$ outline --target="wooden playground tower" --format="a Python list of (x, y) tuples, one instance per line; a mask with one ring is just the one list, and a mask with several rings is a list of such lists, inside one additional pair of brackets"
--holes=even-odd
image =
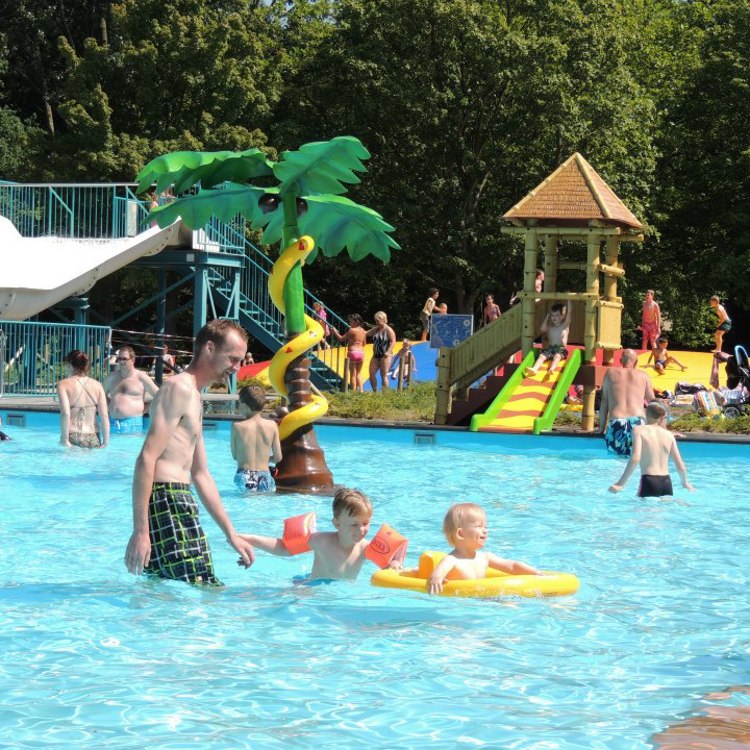
[[(573, 301), (573, 318), (569, 338), (569, 344), (584, 344), (583, 363), (575, 382), (584, 386), (582, 425), (584, 431), (593, 431), (595, 391), (603, 376), (603, 368), (596, 365), (596, 348), (603, 349), (603, 367), (612, 366), (615, 351), (621, 348), (621, 328), (622, 300), (618, 295), (617, 280), (625, 275), (619, 259), (620, 244), (626, 242), (642, 242), (644, 227), (582, 156), (576, 152), (502, 217), (511, 224), (502, 228), (502, 232), (522, 237), (525, 245), (523, 290), (520, 294), (520, 347), (524, 355), (531, 350), (542, 320), (552, 303)], [(509, 353), (497, 344), (518, 344), (518, 312), (513, 310), (481, 330), (465, 343), (465, 351), (439, 351), (436, 423), (445, 423), (451, 408), (451, 389), (462, 390), (477, 371), (477, 365), (495, 361), (494, 367), (502, 364)], [(558, 290), (559, 271), (583, 272), (586, 285), (581, 292)], [(584, 243), (587, 249), (585, 261), (562, 260), (560, 256), (560, 243)], [(535, 291), (534, 284), (538, 267), (545, 271), (544, 292)], [(463, 373), (461, 362), (471, 362)], [(497, 350), (494, 359), (490, 349), (494, 344)], [(514, 333), (506, 329), (514, 325)], [(540, 252), (545, 259), (540, 263)]]

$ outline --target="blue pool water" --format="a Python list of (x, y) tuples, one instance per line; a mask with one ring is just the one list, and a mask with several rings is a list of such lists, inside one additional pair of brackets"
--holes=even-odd
[[(364, 489), (375, 502), (374, 528), (386, 521), (410, 538), (409, 563), (425, 548), (446, 549), (440, 531), (443, 512), (454, 501), (476, 501), (486, 506), (490, 528), (488, 549), (544, 567), (577, 573), (582, 583), (577, 596), (551, 599), (458, 600), (371, 588), (368, 568), (358, 581), (311, 587), (293, 585), (292, 578), (309, 570), (311, 557), (276, 558), (260, 553), (253, 569), (244, 572), (210, 517), (204, 520), (224, 590), (206, 591), (178, 583), (137, 579), (126, 573), (122, 560), (131, 527), (130, 481), (141, 438), (117, 437), (104, 452), (67, 451), (57, 445), (56, 422), (33, 417), (26, 428), (6, 428), (16, 440), (0, 445), (3, 541), (0, 557), (0, 748), (135, 748), (184, 749), (473, 748), (638, 750), (652, 747), (652, 736), (712, 703), (709, 693), (750, 682), (750, 615), (747, 592), (750, 563), (745, 531), (750, 447), (684, 445), (683, 450), (696, 491), (669, 502), (635, 499), (636, 477), (620, 496), (609, 495), (606, 488), (621, 473), (623, 462), (605, 455), (599, 441), (437, 434), (437, 445), (415, 445), (412, 432), (318, 428), (335, 480)], [(330, 499), (300, 496), (242, 497), (234, 491), (226, 425), (205, 433), (210, 466), (238, 529), (276, 535), (285, 517), (316, 509), (319, 529), (329, 529)]]

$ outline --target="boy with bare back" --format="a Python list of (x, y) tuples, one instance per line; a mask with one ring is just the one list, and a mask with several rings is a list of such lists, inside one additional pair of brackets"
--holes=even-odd
[(633, 447), (632, 454), (624, 471), (618, 482), (609, 487), (609, 492), (616, 493), (622, 490), (635, 468), (640, 463), (641, 481), (638, 493), (638, 497), (655, 497), (672, 496), (673, 492), (671, 478), (669, 474), (669, 460), (672, 459), (680, 476), (682, 486), (689, 491), (695, 490), (687, 479), (687, 472), (674, 437), (666, 428), (667, 410), (665, 406), (657, 401), (651, 401), (646, 408), (646, 424), (633, 429)]
[(535, 376), (545, 361), (551, 360), (548, 371), (550, 375), (554, 373), (561, 360), (567, 359), (568, 354), (566, 348), (572, 316), (572, 305), (569, 299), (566, 306), (559, 303), (553, 305), (541, 325), (541, 333), (547, 335), (548, 343), (547, 347), (542, 350), (533, 366), (525, 368), (525, 376), (530, 377)]
[(269, 468), (269, 456), (273, 458), (274, 463), (281, 461), (282, 455), (277, 424), (272, 420), (263, 418), (261, 413), (265, 403), (265, 390), (259, 386), (247, 386), (240, 389), (239, 394), (240, 412), (244, 419), (232, 425), (231, 438), (231, 452), (238, 465), (234, 480), (238, 489), (253, 492), (274, 492), (276, 488), (274, 480)]

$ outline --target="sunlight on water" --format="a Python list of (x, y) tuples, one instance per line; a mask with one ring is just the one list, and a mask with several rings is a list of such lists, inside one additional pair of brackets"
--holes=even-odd
[[(358, 581), (311, 587), (293, 585), (293, 577), (310, 571), (311, 556), (278, 559), (261, 553), (251, 571), (242, 570), (211, 518), (203, 517), (224, 590), (205, 591), (179, 583), (134, 579), (121, 562), (131, 527), (130, 484), (141, 439), (122, 436), (103, 452), (66, 451), (56, 445), (56, 427), (14, 429), (14, 441), (0, 445), (4, 543), (0, 549), (0, 746), (11, 748), (210, 748), (218, 750), (293, 748), (476, 748), (641, 750), (668, 726), (716, 712), (715, 704), (746, 712), (750, 701), (741, 691), (715, 700), (709, 696), (732, 685), (750, 684), (746, 476), (750, 467), (750, 450), (684, 447), (691, 478), (699, 491), (668, 502), (635, 499), (636, 477), (620, 496), (606, 493), (624, 465), (587, 440), (538, 440), (539, 449), (494, 450), (454, 435), (448, 447), (401, 444), (377, 431), (319, 430), (336, 481), (362, 488), (374, 502), (373, 530), (385, 521), (410, 538), (409, 564), (426, 548), (446, 549), (440, 530), (444, 511), (455, 501), (476, 501), (487, 507), (491, 550), (544, 567), (577, 573), (582, 587), (576, 596), (541, 600), (458, 600), (371, 588), (368, 567)], [(330, 498), (283, 496), (244, 498), (234, 490), (226, 428), (206, 433), (209, 464), (237, 528), (276, 536), (285, 517), (315, 509), (320, 530), (330, 529)]]

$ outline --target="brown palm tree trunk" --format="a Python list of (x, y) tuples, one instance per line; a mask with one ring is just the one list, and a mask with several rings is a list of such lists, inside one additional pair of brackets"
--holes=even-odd
[[(334, 488), (333, 477), (326, 463), (324, 453), (318, 443), (312, 423), (297, 430), (284, 440), (281, 445), (283, 458), (277, 465), (276, 483), (278, 491), (317, 494), (333, 494)], [(310, 361), (308, 357), (302, 356), (292, 361), (285, 374), (285, 383), (288, 389), (289, 408), (290, 412), (300, 408), (311, 402)]]

